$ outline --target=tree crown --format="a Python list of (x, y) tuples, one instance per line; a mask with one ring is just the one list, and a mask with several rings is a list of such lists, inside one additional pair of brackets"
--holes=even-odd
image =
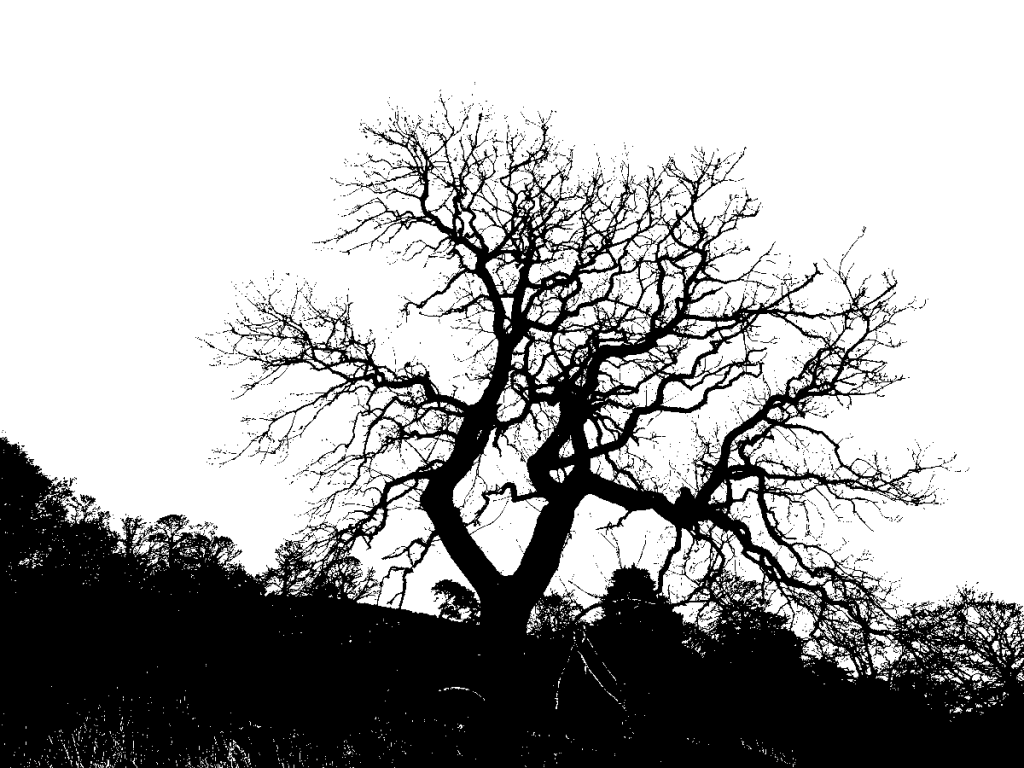
[[(388, 366), (372, 337), (353, 327), (350, 302), (318, 306), (309, 287), (249, 286), (241, 314), (211, 346), (221, 362), (254, 364), (258, 371), (243, 393), (300, 368), (323, 377), (323, 386), (258, 421), (247, 443), (228, 457), (283, 453), (333, 404), (344, 401), (354, 410), (350, 431), (304, 469), (327, 488), (312, 514), (324, 521), (342, 509), (342, 524), (329, 530), (345, 547), (373, 543), (397, 513), (409, 509), (426, 512), (426, 531), (393, 551), (388, 575), (401, 577), (400, 603), (410, 575), (440, 540), (483, 601), (539, 600), (557, 567), (579, 503), (589, 495), (624, 511), (605, 528), (620, 526), (635, 512), (650, 511), (665, 524), (668, 546), (656, 579), (660, 592), (669, 573), (700, 582), (736, 557), (749, 562), (792, 602), (813, 610), (839, 606), (858, 616), (856, 605), (876, 594), (861, 561), (825, 546), (819, 533), (822, 516), (861, 518), (889, 502), (918, 505), (937, 502), (930, 475), (950, 460), (928, 461), (920, 448), (897, 470), (879, 455), (859, 455), (827, 428), (826, 415), (901, 380), (887, 369), (886, 352), (901, 345), (891, 332), (898, 316), (918, 305), (895, 301), (896, 279), (884, 271), (879, 280), (855, 279), (848, 251), (836, 261), (793, 272), (772, 248), (757, 256), (737, 238), (737, 230), (760, 206), (739, 184), (735, 169), (743, 156), (695, 151), (686, 163), (672, 159), (639, 175), (627, 163), (584, 170), (552, 137), (550, 115), (515, 127), (478, 105), (455, 108), (444, 98), (436, 115), (423, 119), (397, 112), (362, 132), (376, 146), (341, 184), (350, 203), (343, 228), (331, 241), (348, 253), (386, 248), (407, 262), (434, 266), (438, 283), (404, 304), (403, 313), (439, 318), (466, 335), (463, 375), (444, 382), (420, 359)], [(535, 530), (513, 575), (500, 574), (472, 536), (497, 498), (508, 509), (536, 512)], [(668, 457), (654, 424), (675, 434)]]

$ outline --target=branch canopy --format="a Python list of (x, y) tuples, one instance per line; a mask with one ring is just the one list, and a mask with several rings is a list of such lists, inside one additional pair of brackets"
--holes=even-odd
[[(820, 522), (828, 516), (860, 518), (890, 501), (914, 506), (937, 502), (930, 477), (951, 460), (927, 460), (919, 448), (897, 469), (878, 455), (858, 455), (830, 431), (826, 416), (860, 397), (878, 395), (901, 378), (889, 372), (884, 355), (901, 344), (891, 333), (898, 316), (916, 306), (897, 302), (894, 276), (856, 280), (847, 252), (833, 265), (823, 261), (800, 273), (789, 270), (774, 250), (755, 255), (736, 236), (741, 224), (759, 213), (759, 204), (740, 184), (735, 172), (742, 156), (695, 151), (685, 163), (673, 158), (638, 175), (626, 162), (579, 171), (574, 155), (552, 139), (550, 115), (515, 126), (477, 105), (454, 107), (442, 98), (438, 112), (425, 120), (398, 112), (362, 131), (374, 148), (341, 184), (348, 204), (344, 227), (327, 242), (367, 260), (378, 247), (409, 263), (434, 267), (438, 282), (404, 303), (403, 314), (441, 318), (453, 331), (452, 340), (466, 357), (463, 375), (444, 383), (420, 360), (387, 366), (370, 335), (356, 332), (349, 302), (320, 307), (307, 284), (295, 289), (247, 287), (242, 312), (211, 345), (225, 362), (251, 364), (258, 371), (244, 393), (298, 368), (321, 376), (322, 386), (259, 421), (239, 455), (281, 453), (330, 407), (343, 400), (352, 410), (351, 430), (305, 468), (327, 488), (313, 513), (326, 520), (344, 504), (343, 522), (331, 530), (348, 546), (373, 543), (398, 511), (425, 512), (424, 531), (389, 554), (403, 585), (439, 538), (482, 601), (537, 601), (553, 576), (583, 498), (594, 496), (624, 511), (608, 528), (647, 510), (664, 524), (669, 544), (657, 579), (660, 590), (670, 573), (700, 580), (696, 567), (716, 573), (734, 556), (751, 562), (790, 599), (808, 607), (853, 606), (873, 594), (872, 579), (859, 562), (824, 546)], [(499, 496), (508, 509), (530, 508), (537, 521), (517, 571), (500, 574), (471, 535)], [(673, 454), (666, 455), (654, 425), (674, 435)]]

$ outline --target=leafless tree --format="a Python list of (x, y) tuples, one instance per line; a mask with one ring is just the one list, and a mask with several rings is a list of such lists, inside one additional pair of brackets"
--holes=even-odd
[(358, 602), (374, 600), (380, 596), (380, 584), (373, 569), (365, 569), (362, 564), (356, 557), (349, 555), (341, 555), (314, 568), (304, 593), (310, 595), (317, 595)]
[(148, 533), (147, 538), (152, 545), (155, 558), (161, 567), (170, 570), (181, 568), (192, 561), (191, 553), (198, 534), (194, 526), (183, 514), (170, 514), (162, 517), (154, 523)]
[(955, 699), (949, 703), (957, 711), (981, 711), (1015, 694), (1019, 695), (1024, 685), (1024, 613), (1020, 605), (995, 599), (992, 593), (982, 592), (975, 587), (962, 586), (955, 596), (938, 604), (927, 603), (915, 604), (902, 617), (894, 634), (896, 655), (887, 670), (890, 678), (913, 677), (950, 691)]
[(532, 613), (528, 628), (528, 633), (537, 637), (546, 638), (570, 635), (578, 621), (578, 617), (582, 614), (583, 608), (572, 595), (549, 592), (539, 599)]
[[(827, 545), (821, 524), (829, 518), (861, 518), (891, 502), (915, 506), (936, 502), (931, 475), (949, 464), (916, 448), (895, 468), (877, 454), (859, 455), (824, 419), (832, 411), (880, 393), (902, 377), (889, 372), (886, 357), (901, 343), (891, 335), (896, 318), (917, 305), (896, 301), (896, 279), (884, 271), (878, 279), (856, 278), (848, 253), (800, 271), (785, 265), (775, 250), (754, 254), (737, 239), (738, 227), (759, 213), (759, 203), (738, 185), (736, 170), (742, 156), (695, 151), (686, 163), (673, 158), (638, 175), (626, 162), (584, 170), (552, 137), (550, 115), (525, 120), (518, 127), (477, 105), (455, 107), (443, 98), (436, 114), (423, 119), (400, 112), (362, 130), (374, 147), (341, 184), (350, 204), (338, 235), (326, 242), (368, 260), (379, 247), (408, 262), (433, 268), (438, 282), (404, 304), (403, 313), (439, 318), (452, 327), (451, 349), (465, 352), (463, 376), (444, 381), (421, 359), (389, 366), (372, 335), (353, 327), (350, 302), (317, 303), (311, 287), (245, 287), (239, 313), (222, 333), (206, 339), (220, 362), (254, 367), (243, 395), (294, 371), (322, 377), (321, 385), (253, 423), (250, 439), (227, 456), (284, 454), (335, 403), (351, 407), (351, 428), (303, 470), (324, 484), (310, 524), (328, 524), (342, 546), (371, 545), (397, 516), (420, 514), (426, 527), (389, 555), (404, 600), (408, 577), (439, 540), (480, 598), (482, 637), (495, 670), (489, 696), (509, 723), (516, 719), (515, 690), (529, 616), (556, 572), (582, 500), (592, 496), (620, 509), (609, 528), (642, 511), (664, 524), (669, 539), (657, 579), (660, 590), (673, 575), (699, 580), (734, 557), (747, 561), (792, 604), (821, 614), (832, 606), (854, 611), (874, 582), (861, 561)], [(495, 502), (535, 523), (517, 569), (502, 574), (472, 535)]]
[(275, 550), (275, 563), (269, 567), (259, 576), (259, 580), (271, 594), (286, 596), (312, 596), (329, 597), (358, 602), (378, 599), (380, 593), (380, 583), (373, 568), (366, 569), (358, 559), (336, 547), (317, 556), (310, 544), (299, 539), (288, 539)]
[(289, 539), (275, 549), (275, 562), (264, 571), (258, 578), (270, 594), (285, 596), (297, 596), (303, 593), (313, 566), (309, 561), (300, 541)]

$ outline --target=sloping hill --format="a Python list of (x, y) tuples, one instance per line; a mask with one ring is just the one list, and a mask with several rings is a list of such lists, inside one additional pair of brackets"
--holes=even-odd
[(474, 684), (473, 628), (434, 617), (390, 608), (308, 598), (262, 599), (222, 604), (147, 599), (130, 606), (120, 602), (22, 601), (7, 605), (11, 634), (8, 657), (12, 661), (2, 703), (5, 715), (56, 714), (63, 706), (117, 692), (150, 696), (187, 694), (195, 704), (233, 710), (239, 717), (280, 713), (294, 719), (329, 709), (337, 715), (377, 706), (445, 685)]

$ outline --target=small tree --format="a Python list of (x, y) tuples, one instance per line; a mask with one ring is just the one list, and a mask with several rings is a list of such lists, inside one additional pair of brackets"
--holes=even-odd
[(635, 629), (652, 627), (658, 624), (657, 632), (665, 629), (667, 625), (677, 627), (681, 625), (681, 618), (675, 614), (664, 596), (660, 594), (649, 572), (636, 566), (615, 569), (609, 581), (606, 592), (601, 601), (602, 615), (597, 622), (598, 627), (618, 627), (625, 626)]
[(330, 560), (320, 568), (314, 571), (304, 593), (309, 595), (334, 598), (356, 602), (376, 599), (380, 594), (380, 584), (373, 569), (366, 570), (355, 556), (347, 555), (339, 555), (336, 559)]
[(261, 582), (270, 594), (279, 595), (285, 597), (303, 595), (313, 567), (307, 558), (306, 553), (299, 541), (290, 539), (275, 549), (275, 563), (267, 568), (259, 577)]
[(993, 595), (965, 585), (952, 597), (938, 604), (924, 603), (913, 605), (901, 619), (894, 637), (897, 654), (887, 669), (890, 680), (915, 685), (936, 700), (937, 704), (954, 712), (982, 712), (1021, 693), (1024, 676), (1024, 614), (1020, 605), (995, 599)]
[[(341, 517), (333, 532), (342, 547), (370, 544), (407, 509), (427, 526), (393, 551), (388, 576), (400, 577), (399, 606), (410, 576), (439, 541), (479, 596), (482, 650), (490, 661), (492, 721), (515, 731), (521, 711), (516, 694), (530, 614), (555, 574), (582, 501), (591, 496), (622, 512), (609, 518), (612, 527), (641, 511), (664, 526), (669, 540), (656, 579), (660, 591), (670, 573), (697, 581), (735, 555), (756, 568), (794, 604), (818, 615), (871, 600), (873, 579), (858, 560), (825, 545), (816, 531), (823, 515), (856, 519), (887, 502), (921, 506), (936, 501), (928, 477), (949, 462), (928, 460), (918, 448), (896, 469), (877, 454), (858, 455), (824, 420), (832, 410), (881, 393), (900, 378), (888, 371), (886, 354), (900, 345), (891, 333), (896, 319), (916, 305), (896, 302), (896, 280), (884, 271), (877, 282), (855, 277), (848, 255), (793, 271), (772, 250), (755, 256), (737, 240), (737, 229), (760, 211), (757, 201), (737, 185), (738, 157), (698, 151), (637, 175), (626, 163), (584, 171), (552, 137), (550, 116), (515, 127), (477, 106), (453, 108), (444, 100), (427, 120), (397, 112), (362, 132), (376, 147), (342, 185), (351, 204), (335, 241), (365, 267), (377, 246), (435, 270), (436, 282), (405, 303), (403, 312), (443, 319), (453, 331), (434, 346), (464, 354), (463, 375), (447, 382), (422, 359), (388, 365), (372, 336), (354, 327), (350, 302), (319, 303), (308, 285), (246, 289), (241, 311), (220, 337), (206, 340), (224, 363), (252, 365), (256, 371), (245, 393), (301, 369), (323, 380), (255, 424), (248, 442), (231, 457), (284, 453), (332, 405), (349, 405), (351, 428), (303, 470), (330, 487), (312, 511), (313, 520)], [(534, 523), (518, 567), (503, 575), (471, 534), (495, 500)], [(671, 447), (660, 446), (655, 423), (683, 438)], [(514, 763), (516, 748), (498, 750)]]
[(463, 585), (451, 579), (444, 579), (435, 583), (432, 589), (435, 598), (439, 603), (439, 615), (446, 619), (474, 624), (479, 623), (480, 607), (477, 597), (472, 591)]
[(170, 514), (160, 518), (152, 525), (147, 534), (147, 538), (153, 547), (153, 554), (158, 567), (164, 571), (174, 571), (186, 569), (190, 563), (192, 543), (197, 534), (193, 529), (186, 516), (179, 514)]
[(303, 541), (289, 538), (275, 550), (275, 563), (267, 568), (258, 578), (270, 594), (282, 596), (311, 596), (333, 598), (352, 601), (365, 601), (377, 599), (380, 593), (380, 583), (373, 569), (365, 569), (357, 558), (336, 549), (318, 561), (314, 560)]
[(550, 592), (542, 596), (533, 610), (528, 628), (528, 634), (541, 639), (563, 638), (569, 635), (573, 630), (576, 623), (583, 612), (583, 606), (570, 595), (554, 592)]
[(127, 582), (136, 587), (141, 587), (152, 574), (157, 566), (156, 543), (149, 538), (153, 527), (140, 516), (126, 516), (121, 519), (121, 529), (118, 535), (118, 551), (122, 559), (122, 566)]

